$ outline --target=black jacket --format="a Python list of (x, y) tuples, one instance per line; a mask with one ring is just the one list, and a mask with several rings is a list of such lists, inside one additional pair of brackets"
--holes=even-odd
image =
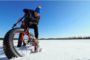
[(24, 17), (24, 22), (26, 23), (30, 23), (31, 21), (34, 25), (34, 23), (37, 24), (39, 23), (40, 16), (35, 17), (34, 13), (35, 11), (31, 9), (25, 9), (23, 10), (25, 14)]

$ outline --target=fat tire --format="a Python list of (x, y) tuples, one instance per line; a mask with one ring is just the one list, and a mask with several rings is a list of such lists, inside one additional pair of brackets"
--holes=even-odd
[(19, 33), (24, 31), (24, 29), (20, 28), (16, 28), (9, 30), (6, 34), (3, 41), (3, 48), (4, 52), (8, 59), (10, 59), (14, 57), (21, 57), (23, 56), (19, 54), (17, 50), (16, 52), (16, 50), (13, 43), (14, 33), (19, 32)]

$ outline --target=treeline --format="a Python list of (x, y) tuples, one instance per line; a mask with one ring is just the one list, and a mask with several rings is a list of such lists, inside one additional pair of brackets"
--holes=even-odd
[[(39, 40), (66, 40), (77, 39), (90, 39), (90, 37), (68, 37), (66, 38), (39, 38)], [(5, 38), (0, 38), (0, 40), (3, 40)], [(14, 40), (18, 40), (18, 38), (14, 38)]]
[(68, 37), (66, 38), (40, 38), (40, 40), (66, 40), (77, 39), (90, 39), (90, 37)]
[[(5, 38), (0, 38), (0, 40), (3, 40)], [(14, 40), (18, 40), (18, 38), (14, 38)]]

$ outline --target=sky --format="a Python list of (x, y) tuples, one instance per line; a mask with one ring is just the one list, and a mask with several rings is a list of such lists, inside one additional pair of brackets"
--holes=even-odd
[[(42, 7), (41, 11), (40, 12), (40, 17), (41, 15), (40, 21), (38, 26), (39, 30), (39, 38), (43, 38), (46, 37), (44, 38), (55, 37), (65, 37), (80, 36), (90, 36), (90, 1), (0, 1), (0, 37), (4, 37), (4, 36), (8, 30), (10, 30), (14, 23), (16, 23), (17, 20), (24, 15), (23, 9), (26, 8), (35, 10), (34, 9), (39, 5), (43, 6)], [(17, 25), (20, 26), (20, 23)]]

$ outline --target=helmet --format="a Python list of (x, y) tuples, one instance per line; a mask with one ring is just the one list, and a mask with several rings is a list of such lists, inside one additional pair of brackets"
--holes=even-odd
[(37, 6), (35, 10), (35, 12), (40, 13), (40, 9), (43, 8), (41, 6)]

